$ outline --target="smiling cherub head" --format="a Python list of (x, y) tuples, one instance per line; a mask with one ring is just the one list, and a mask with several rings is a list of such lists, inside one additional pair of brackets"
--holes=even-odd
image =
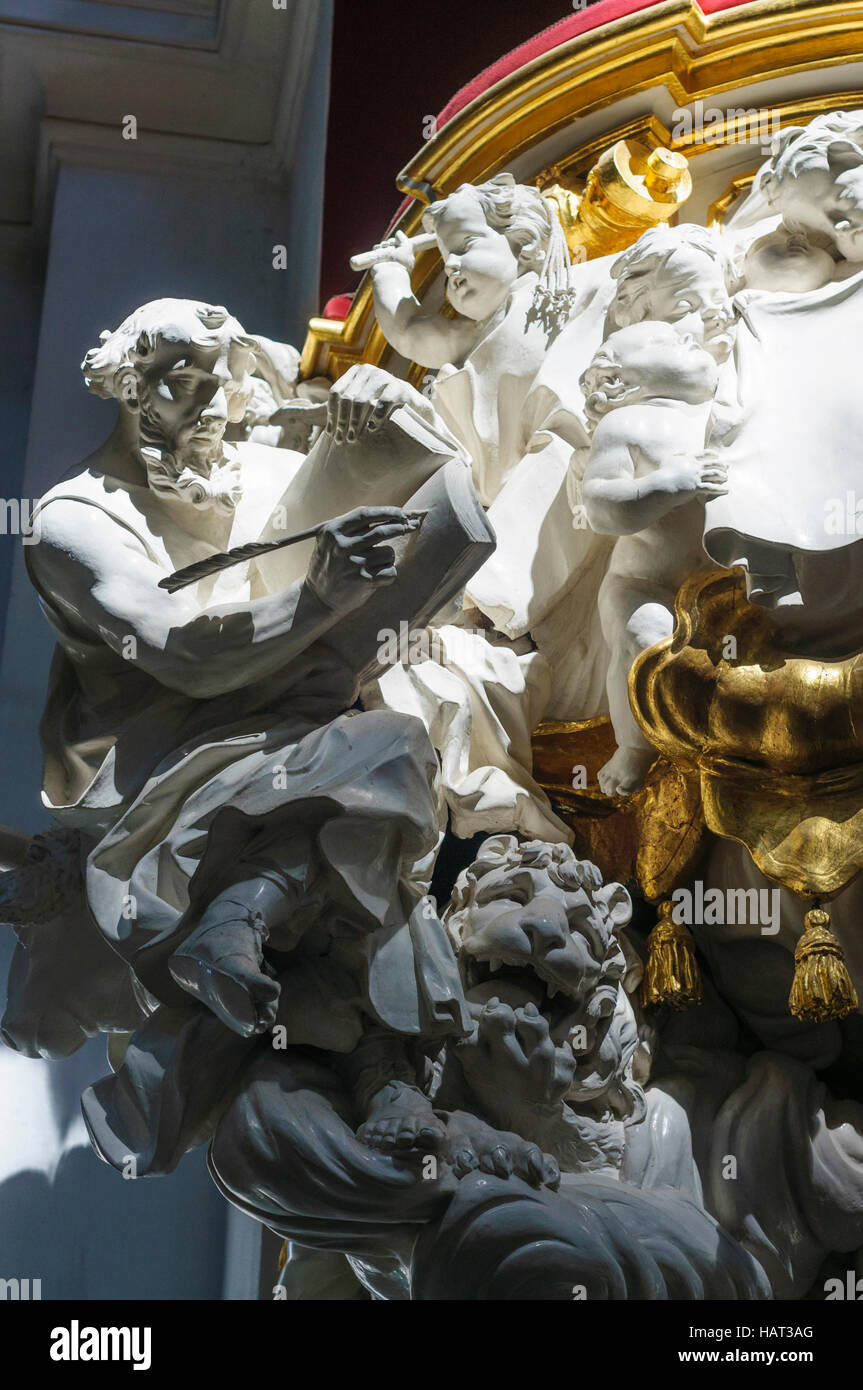
[(692, 333), (711, 353), (718, 362), (726, 359), (733, 347), (736, 313), (732, 297), (740, 282), (738, 262), (715, 231), (692, 223), (673, 228), (662, 226), (649, 230), (614, 262), (610, 272), (618, 287), (608, 313), (607, 328), (614, 331), (651, 319), (678, 325), (681, 331)]
[(782, 214), (785, 228), (805, 234), (813, 245), (823, 244), (837, 257), (852, 263), (863, 262), (863, 111), (829, 113), (814, 118), (807, 127), (788, 127), (775, 137), (772, 157), (760, 171), (753, 186), (751, 198), (762, 197), (771, 211)]

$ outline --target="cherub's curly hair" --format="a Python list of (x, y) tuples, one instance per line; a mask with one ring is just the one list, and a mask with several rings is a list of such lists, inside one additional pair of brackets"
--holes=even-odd
[[(580, 385), (585, 398), (584, 408), (589, 430), (593, 430), (606, 413), (639, 394), (639, 388), (632, 385), (628, 386), (618, 377), (622, 363), (616, 351), (619, 336), (630, 331), (624, 328), (612, 333), (597, 351), (589, 365), (580, 378)], [(674, 326), (663, 321), (643, 320), (642, 325), (654, 332), (655, 342), (667, 343), (670, 337), (678, 335)]]
[[(503, 232), (524, 270), (534, 270), (549, 293), (567, 293), (569, 253), (559, 217), (553, 205), (537, 188), (517, 183), (512, 174), (502, 173), (484, 183), (476, 185), (462, 184), (454, 192), (470, 192), (476, 196), (489, 225)], [(445, 208), (447, 200), (443, 199), (429, 205), (423, 216), (423, 226), (426, 231), (435, 232), (437, 223)]]
[[(650, 297), (656, 278), (678, 250), (684, 247), (699, 251), (721, 266), (729, 296), (735, 293), (742, 286), (741, 273), (742, 252), (723, 241), (717, 230), (692, 223), (686, 223), (673, 228), (662, 225), (648, 230), (612, 264), (610, 275), (619, 285), (608, 312), (607, 331), (613, 331), (653, 317)], [(625, 286), (629, 296), (629, 310), (623, 315), (620, 306), (621, 292)], [(634, 316), (631, 312), (633, 305), (638, 313)]]
[(618, 377), (619, 364), (612, 351), (603, 346), (598, 350), (580, 378), (580, 384), (585, 400), (584, 407), (589, 429), (592, 431), (608, 411), (625, 400), (628, 393)]
[(831, 112), (816, 117), (805, 127), (789, 126), (773, 138), (771, 158), (758, 175), (756, 185), (771, 207), (775, 207), (779, 201), (781, 183), (798, 179), (802, 172), (815, 168), (830, 172), (843, 170), (863, 163), (863, 110), (847, 112)]

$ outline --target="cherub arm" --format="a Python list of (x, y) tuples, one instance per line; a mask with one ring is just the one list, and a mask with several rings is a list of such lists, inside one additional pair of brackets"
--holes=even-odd
[(391, 248), (392, 258), (378, 262), (371, 270), (374, 302), (378, 321), (386, 339), (401, 355), (428, 368), (437, 369), (449, 363), (461, 363), (474, 344), (477, 332), (475, 324), (463, 318), (449, 320), (439, 314), (425, 315), (411, 288), (410, 271), (414, 262), (414, 253), (408, 238), (401, 232), (389, 243), (381, 243), (382, 248)]
[[(669, 512), (697, 496), (704, 499), (724, 493), (727, 467), (709, 453), (694, 459), (682, 454), (673, 454), (658, 468), (641, 476), (636, 476), (634, 458), (639, 432), (633, 426), (632, 411), (627, 409), (628, 420), (622, 412), (605, 417), (596, 428), (584, 479), (583, 498), (588, 521), (596, 533), (619, 536), (632, 535), (644, 530)], [(641, 415), (639, 423), (647, 423)]]

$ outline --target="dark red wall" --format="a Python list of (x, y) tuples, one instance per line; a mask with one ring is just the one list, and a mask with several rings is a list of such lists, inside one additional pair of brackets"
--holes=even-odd
[(351, 253), (369, 248), (381, 236), (401, 199), (394, 177), (423, 143), (423, 117), (438, 114), (456, 91), (487, 66), (540, 31), (573, 13), (575, 7), (564, 0), (336, 0), (326, 184), (321, 304), (331, 296), (354, 289), (358, 281), (347, 262)]

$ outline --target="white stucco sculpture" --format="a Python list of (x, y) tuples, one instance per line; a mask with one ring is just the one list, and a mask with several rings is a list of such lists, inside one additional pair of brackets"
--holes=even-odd
[(608, 796), (625, 795), (637, 789), (656, 754), (636, 724), (629, 705), (628, 674), (638, 653), (671, 636), (674, 626), (674, 598), (681, 583), (703, 565), (704, 501), (723, 491), (728, 469), (710, 445), (717, 370), (713, 357), (690, 335), (673, 326), (647, 320), (609, 336), (584, 377), (588, 411), (596, 425), (583, 491), (589, 523), (599, 532), (619, 536), (599, 596), (599, 608), (609, 652), (608, 700), (618, 750), (598, 775), (601, 788)]
[(594, 865), (577, 859), (570, 848), (500, 836), (486, 839), (476, 860), (459, 878), (444, 918), (458, 957), (474, 1026), (471, 1034), (449, 1050), (438, 1101), (454, 1109), (468, 1097), (501, 1128), (525, 1134), (555, 1158), (564, 1172), (619, 1171), (624, 1145), (624, 1121), (643, 1115), (644, 1096), (633, 1076), (633, 1059), (639, 1044), (636, 1022), (624, 984), (628, 971), (620, 930), (631, 918), (630, 896), (620, 884), (604, 884)]
[[(652, 909), (569, 847), (571, 832), (533, 779), (531, 736), (544, 717), (576, 723), (610, 710), (617, 745), (584, 809), (619, 829), (655, 755), (630, 710), (627, 679), (638, 653), (671, 635), (679, 587), (709, 565), (743, 566), (751, 600), (772, 610), (778, 652), (830, 661), (863, 650), (857, 486), (860, 399), (854, 354), (863, 284), (863, 115), (834, 113), (785, 131), (726, 226), (655, 228), (620, 255), (569, 266), (556, 213), (540, 192), (505, 175), (459, 189), (424, 212), (424, 232), (440, 250), (451, 315), (409, 289), (416, 243), (400, 235), (376, 248), (371, 269), (378, 322), (397, 351), (435, 374), (421, 390), (366, 362), (329, 384), (300, 384), (294, 349), (247, 333), (223, 306), (164, 299), (140, 307), (84, 359), (86, 385), (118, 407), (112, 436), (41, 498), (26, 566), (58, 641), (43, 724), (46, 805), (57, 823), (0, 882), (0, 912), (19, 932), (2, 1040), (30, 1056), (66, 1056), (97, 1031), (110, 1035), (110, 1073), (86, 1088), (83, 1113), (98, 1154), (141, 1177), (170, 1173), (188, 1150), (208, 1144), (212, 1178), (229, 1200), (302, 1250), (308, 1278), (390, 1299), (556, 1298), (727, 1299), (795, 1298), (818, 1293), (826, 1260), (852, 1260), (863, 1244), (859, 1011), (815, 1021), (790, 1014), (788, 996), (805, 905), (783, 888), (774, 921), (691, 922), (703, 974), (703, 1006), (676, 1015), (638, 1002)], [(701, 885), (748, 900), (768, 885), (742, 843), (707, 835)], [(859, 881), (829, 903), (850, 980), (863, 982)], [(303, 1261), (290, 1258), (282, 1286), (299, 1287)], [(178, 587), (177, 572), (198, 563), (198, 578)], [(469, 850), (457, 839), (492, 831)]]
[(300, 381), (300, 353), (292, 345), (275, 341), (260, 334), (254, 334), (255, 350), (250, 379), (251, 390), (242, 420), (229, 422), (226, 428), (226, 438), (232, 441), (246, 440), (307, 453), (326, 421), (326, 406), (330, 383), (323, 377)]
[[(356, 638), (364, 609), (385, 588), (393, 594), (392, 622), (412, 618), (416, 595), (399, 581), (411, 567), (410, 537), (429, 522), (428, 552), (413, 565), (437, 602), (446, 599), (449, 570), (456, 588), (491, 546), (491, 536), (467, 481), (460, 491), (444, 487), (417, 513), (397, 507), (361, 506), (322, 526), (300, 577), (292, 579), (253, 560), (224, 569), (174, 593), (161, 584), (174, 570), (261, 537), (273, 519), (291, 531), (289, 488), (306, 456), (224, 437), (228, 422), (243, 419), (256, 343), (222, 307), (165, 299), (141, 307), (84, 360), (87, 385), (121, 404), (116, 428), (107, 442), (37, 504), (42, 539), (29, 570), (59, 640), (45, 720), (46, 799), (60, 822), (87, 837), (86, 898), (119, 982), (132, 970), (152, 1016), (130, 1044), (117, 1074), (89, 1092), (84, 1111), (99, 1151), (113, 1162), (131, 1148), (147, 1152), (143, 1170), (175, 1162), (206, 1111), (207, 1079), (195, 1086), (189, 1069), (196, 1039), (233, 1057), (273, 1024), (280, 1001), (290, 1033), (350, 1055), (369, 1045), (375, 1064), (354, 1060), (366, 1114), (413, 1112), (402, 1127), (438, 1127), (415, 1081), (422, 1070), (415, 1049), (392, 1067), (386, 1055), (397, 1041), (463, 1029), (461, 994), (448, 945), (434, 911), (423, 911), (414, 866), (436, 846), (435, 763), (421, 724), (397, 714), (352, 710), (359, 671), (375, 654), (358, 639), (353, 663), (339, 649), (340, 626), (351, 615)], [(380, 434), (407, 437), (394, 420), (405, 391), (381, 375), (370, 383), (366, 414)], [(179, 1064), (193, 1093), (168, 1122), (153, 1092), (154, 1076)], [(310, 986), (332, 893), (348, 926), (331, 949), (332, 973)], [(154, 1129), (145, 1133), (128, 1123), (136, 1087), (152, 1096)], [(284, 992), (266, 944), (279, 956), (296, 955)], [(64, 939), (53, 968), (59, 989), (65, 957), (77, 949), (73, 932)], [(329, 403), (334, 429), (343, 405), (334, 392)]]
[(744, 424), (727, 452), (733, 487), (707, 509), (705, 543), (708, 554), (720, 564), (744, 566), (750, 599), (770, 609), (789, 649), (832, 659), (860, 649), (863, 639), (860, 604), (860, 531), (857, 518), (858, 482), (856, 444), (859, 395), (850, 344), (859, 336), (863, 268), (863, 114), (839, 112), (817, 117), (806, 127), (789, 127), (775, 140), (775, 153), (759, 172), (748, 197), (729, 220), (724, 235), (744, 258), (746, 316), (755, 332), (741, 335), (739, 374), (745, 403)]
[[(452, 824), (460, 836), (515, 826), (527, 835), (562, 840), (569, 836), (531, 776), (529, 737), (541, 717), (563, 717), (575, 708), (586, 715), (603, 706), (602, 639), (594, 600), (609, 544), (586, 527), (574, 528), (567, 493), (567, 473), (573, 448), (588, 445), (578, 385), (579, 367), (588, 363), (613, 289), (602, 269), (592, 265), (571, 266), (557, 213), (538, 191), (504, 174), (478, 186), (464, 185), (425, 212), (424, 228), (434, 235), (443, 260), (446, 294), (455, 318), (423, 310), (410, 290), (413, 244), (402, 235), (376, 248), (372, 275), (376, 310), (381, 327), (397, 350), (436, 372), (427, 394), (443, 426), (471, 460), (476, 486), (497, 535), (497, 549), (467, 587), (461, 613), (441, 614), (436, 623), (436, 660), (389, 673), (370, 700), (417, 713), (425, 720), (444, 764), (443, 783)], [(571, 319), (584, 324), (574, 363), (560, 332)], [(572, 611), (581, 611), (582, 622), (573, 642)]]

